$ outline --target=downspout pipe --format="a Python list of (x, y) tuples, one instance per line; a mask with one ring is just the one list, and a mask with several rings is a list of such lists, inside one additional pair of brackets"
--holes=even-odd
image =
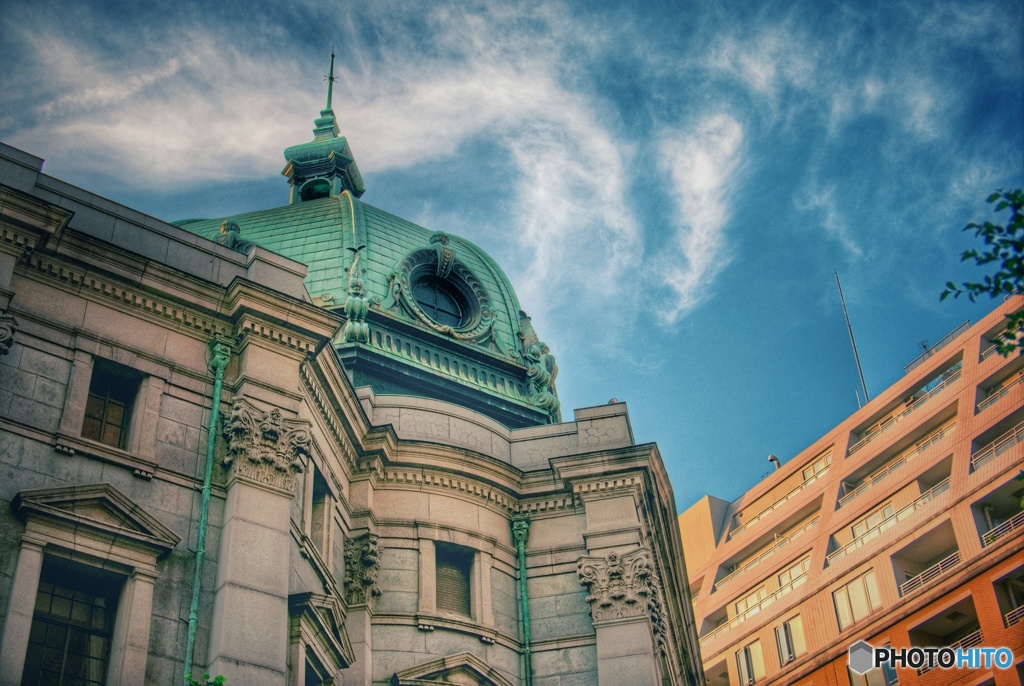
[(519, 602), (523, 628), (523, 647), (525, 682), (525, 686), (532, 686), (531, 624), (528, 601), (527, 584), (527, 572), (525, 554), (525, 549), (528, 537), (530, 521), (528, 516), (523, 514), (513, 516), (511, 524), (513, 539), (517, 551), (518, 567)]
[(223, 383), (224, 370), (230, 358), (230, 348), (216, 336), (209, 344), (209, 368), (214, 376), (204, 477), (201, 495), (199, 524), (195, 556), (196, 556), (192, 598), (189, 615), (183, 682), (185, 686), (189, 686), (193, 663), (197, 627), (202, 575), (205, 557), (205, 548), (208, 525), (213, 460), (216, 434), (220, 415), (219, 409)]

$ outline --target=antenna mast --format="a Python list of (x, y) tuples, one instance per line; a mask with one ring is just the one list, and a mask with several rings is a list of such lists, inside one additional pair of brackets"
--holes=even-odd
[(840, 282), (837, 270), (834, 273), (837, 286), (847, 327), (852, 348), (864, 398), (865, 403), (869, 401), (869, 397), (855, 340)]

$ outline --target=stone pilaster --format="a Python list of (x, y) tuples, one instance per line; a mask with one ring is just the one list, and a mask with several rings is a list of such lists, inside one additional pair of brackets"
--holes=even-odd
[(228, 683), (256, 686), (280, 686), (286, 682), (289, 615), (288, 604), (289, 555), (285, 554), (290, 544), (290, 510), (296, 476), (308, 455), (311, 439), (305, 423), (285, 418), (278, 408), (262, 411), (239, 397), (234, 401), (231, 414), (223, 428), (229, 445), (223, 463), (230, 470), (218, 561), (208, 666), (209, 673), (226, 675)]
[(583, 557), (576, 566), (580, 582), (590, 591), (587, 597), (597, 637), (598, 675), (600, 685), (627, 683), (653, 686), (660, 683), (658, 664), (665, 645), (666, 630), (660, 585), (648, 548), (639, 548), (623, 554), (612, 552), (600, 557)]

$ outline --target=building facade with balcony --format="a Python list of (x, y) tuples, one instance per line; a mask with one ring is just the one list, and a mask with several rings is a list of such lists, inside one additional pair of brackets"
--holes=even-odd
[[(707, 495), (679, 516), (706, 682), (713, 686), (760, 683), (866, 685), (925, 684), (1018, 685), (1024, 670), (1024, 356), (1001, 357), (994, 348), (1006, 314), (1024, 306), (1024, 297), (1014, 296), (973, 326), (965, 325), (909, 365), (904, 377), (732, 503)], [(1012, 669), (941, 670), (884, 667), (859, 675), (848, 670), (848, 647), (860, 639), (878, 647), (1007, 646), (1016, 653)]]
[(533, 329), (501, 267), (470, 241), (415, 225), (361, 201), (363, 182), (349, 146), (337, 128), (329, 97), (310, 141), (285, 151), (290, 202), (282, 207), (214, 219), (165, 223), (45, 174), (39, 157), (0, 144), (0, 686), (55, 684), (126, 686), (183, 684), (186, 672), (223, 674), (229, 686), (602, 684), (686, 685), (703, 683), (672, 491), (656, 444), (636, 445), (623, 403), (577, 410), (571, 421), (560, 421), (555, 359)]

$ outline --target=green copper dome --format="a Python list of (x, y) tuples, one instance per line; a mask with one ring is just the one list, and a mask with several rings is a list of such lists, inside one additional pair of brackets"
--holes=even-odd
[(370, 385), (376, 394), (412, 395), (447, 401), (481, 412), (512, 428), (560, 421), (555, 381), (558, 368), (546, 345), (539, 341), (505, 273), (491, 257), (467, 239), (420, 226), (360, 201), (364, 187), (346, 138), (340, 136), (331, 106), (334, 56), (332, 52), (327, 104), (316, 124), (314, 141), (289, 147), (284, 153), (289, 162), (284, 171), (291, 185), (290, 205), (216, 219), (177, 221), (180, 227), (243, 252), (256, 245), (308, 265), (306, 285), (314, 303), (340, 314), (346, 321), (334, 344), (340, 358), (356, 386)]

